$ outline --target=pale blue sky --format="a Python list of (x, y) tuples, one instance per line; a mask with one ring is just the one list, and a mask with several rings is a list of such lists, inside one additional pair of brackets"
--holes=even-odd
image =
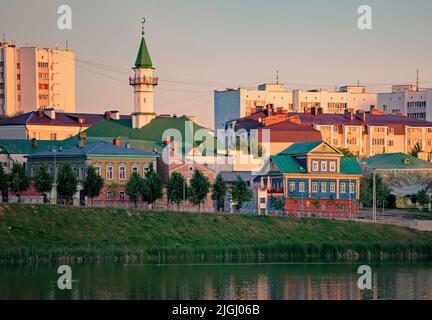
[[(305, 0), (299, 1), (277, 0), (262, 1), (248, 0), (93, 0), (89, 1), (79, 0), (0, 0), (0, 33), (22, 45), (54, 46), (58, 42), (63, 45), (67, 39), (77, 56), (77, 110), (85, 112), (101, 112), (114, 107), (128, 114), (133, 110), (133, 91), (128, 85), (128, 74), (136, 56), (140, 38), (140, 19), (147, 16), (146, 39), (161, 84), (156, 90), (156, 113), (196, 114), (202, 124), (211, 127), (213, 122), (213, 90), (240, 86), (252, 87), (260, 83), (274, 81), (276, 70), (280, 70), (280, 79), (290, 88), (329, 88), (359, 81), (369, 86), (370, 91), (388, 91), (390, 83), (402, 83), (415, 81), (416, 68), (420, 68), (421, 85), (432, 88), (432, 23), (430, 17), (432, 1), (428, 0), (327, 0)], [(365, 3), (373, 8), (373, 31), (360, 31), (357, 27), (357, 8)], [(57, 7), (62, 4), (69, 4), (73, 11), (73, 28), (70, 32), (57, 29)], [(100, 67), (90, 62), (95, 62), (117, 68)]]

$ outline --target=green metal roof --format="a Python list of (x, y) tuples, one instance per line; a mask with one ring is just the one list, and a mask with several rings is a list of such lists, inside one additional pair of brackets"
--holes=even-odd
[(368, 158), (364, 160), (363, 164), (370, 168), (374, 169), (395, 170), (405, 170), (432, 169), (432, 163), (415, 157), (414, 156), (402, 153), (392, 153), (390, 154), (386, 154), (378, 155)]
[(139, 49), (135, 64), (136, 69), (137, 68), (152, 68), (152, 62), (150, 56), (144, 37), (142, 37), (141, 43)]
[(316, 142), (311, 142), (295, 143), (280, 153), (280, 155), (303, 155), (308, 153), (323, 143), (325, 143), (322, 141), (314, 141)]
[(301, 173), (303, 172), (302, 167), (299, 163), (294, 157), (290, 156), (280, 155), (275, 155), (277, 156), (272, 156), (271, 159), (278, 168), (281, 173)]
[(77, 146), (77, 139), (69, 139), (60, 141), (44, 140), (37, 140), (37, 147), (32, 147), (32, 140), (20, 139), (0, 139), (0, 153), (15, 154), (22, 154), (26, 155), (31, 154), (38, 152), (51, 151), (49, 150), (58, 149), (60, 145), (64, 149), (65, 149)]
[(346, 174), (361, 175), (362, 171), (359, 163), (356, 158), (352, 157), (341, 157), (340, 160), (340, 171), (342, 174)]

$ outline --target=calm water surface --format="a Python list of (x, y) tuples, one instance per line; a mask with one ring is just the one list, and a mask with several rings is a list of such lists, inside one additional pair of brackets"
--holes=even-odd
[(319, 263), (267, 264), (216, 264), (148, 265), (136, 263), (127, 264), (108, 262), (71, 265), (73, 281), (72, 290), (60, 291), (57, 286), (57, 265), (0, 266), (0, 299), (207, 299), (257, 299), (261, 300), (332, 299), (425, 299), (432, 300), (432, 264), (389, 264), (370, 264), (373, 271), (373, 290), (360, 291), (357, 286), (359, 263), (323, 264)]

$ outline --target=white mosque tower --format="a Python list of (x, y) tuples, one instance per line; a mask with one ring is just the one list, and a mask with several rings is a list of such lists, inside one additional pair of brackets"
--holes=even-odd
[(154, 87), (158, 85), (158, 78), (153, 76), (154, 70), (144, 37), (144, 29), (145, 17), (142, 23), (142, 37), (141, 42), (135, 64), (133, 68), (134, 72), (134, 76), (130, 77), (129, 80), (130, 85), (134, 87), (134, 112), (132, 115), (132, 124), (133, 128), (139, 129), (146, 125), (156, 117), (154, 110), (154, 101), (153, 96)]

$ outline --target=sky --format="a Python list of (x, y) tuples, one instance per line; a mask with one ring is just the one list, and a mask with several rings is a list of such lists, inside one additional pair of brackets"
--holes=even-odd
[[(420, 69), (420, 86), (432, 88), (432, 19), (432, 0), (326, 0), (303, 0), (299, 1), (279, 0), (129, 0), (0, 0), (0, 37), (4, 32), (6, 39), (16, 42), (17, 46), (32, 46), (55, 47), (57, 43), (63, 48), (67, 40), (70, 48), (76, 52), (77, 111), (95, 113), (116, 109), (127, 115), (133, 111), (133, 91), (128, 82), (139, 46), (142, 17), (146, 17), (146, 40), (160, 84), (155, 91), (155, 112), (162, 113), (197, 115), (199, 123), (210, 128), (213, 126), (213, 91), (227, 88), (254, 87), (261, 83), (275, 82), (277, 69), (282, 83), (289, 89), (306, 89), (321, 88), (333, 90), (337, 86), (359, 82), (367, 85), (370, 92), (388, 92), (392, 84), (416, 82), (416, 68)], [(57, 28), (58, 6), (68, 4), (72, 10), (72, 30), (61, 30)], [(372, 30), (359, 30), (357, 8), (362, 5), (369, 5), (372, 9)]]

